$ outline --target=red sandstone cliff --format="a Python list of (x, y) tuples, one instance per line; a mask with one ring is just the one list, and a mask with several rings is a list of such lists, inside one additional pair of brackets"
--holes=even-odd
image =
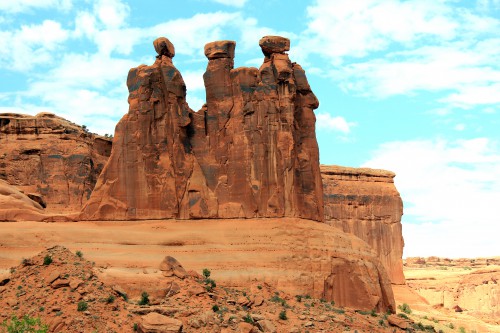
[(233, 68), (235, 41), (217, 41), (205, 45), (205, 54), (209, 60), (204, 78), (208, 103), (199, 111), (194, 113), (185, 101), (186, 88), (181, 75), (171, 62), (176, 50), (167, 38), (159, 38), (153, 43), (159, 56), (152, 66), (142, 65), (129, 71), (128, 80), (130, 111), (120, 121), (116, 128), (114, 144), (111, 156), (99, 179), (91, 198), (82, 210), (82, 219), (111, 220), (116, 219), (207, 218), (296, 217), (323, 220), (323, 201), (318, 148), (315, 136), (315, 118), (313, 110), (318, 107), (318, 101), (312, 92), (301, 67), (291, 62), (285, 52), (289, 50), (289, 40), (281, 37), (265, 37), (259, 41), (265, 57), (261, 68)]
[(402, 257), (404, 243), (402, 235), (401, 217), (403, 213), (403, 206), (402, 201), (393, 181), (395, 174), (389, 171), (364, 168), (356, 168), (320, 165), (323, 181), (325, 216), (326, 222), (344, 231), (355, 235), (369, 244), (378, 254), (380, 260), (385, 267), (393, 284), (405, 284), (403, 272)]
[(86, 131), (81, 127), (55, 115), (47, 113), (41, 113), (35, 116), (0, 113), (0, 178), (28, 194), (40, 195), (46, 205), (46, 210), (53, 213), (70, 212), (77, 212), (90, 196), (96, 181), (110, 153), (112, 143), (109, 139), (91, 134)]

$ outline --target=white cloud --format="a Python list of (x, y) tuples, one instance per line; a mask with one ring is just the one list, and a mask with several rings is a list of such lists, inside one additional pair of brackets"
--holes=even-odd
[(129, 14), (130, 10), (128, 5), (119, 0), (98, 0), (94, 7), (94, 11), (99, 19), (104, 25), (108, 29), (115, 29), (120, 27), (124, 25), (125, 21)]
[(331, 71), (331, 75), (342, 79), (341, 86), (345, 91), (352, 91), (366, 96), (377, 97), (384, 97), (401, 94), (408, 94), (418, 91), (455, 91), (441, 101), (460, 105), (493, 104), (499, 102), (500, 68), (496, 63), (497, 54), (500, 53), (500, 39), (487, 41), (489, 43), (479, 43), (468, 49), (461, 43), (449, 44), (448, 46), (424, 47), (412, 51), (389, 53), (385, 59), (378, 59), (341, 66), (340, 69)]
[(456, 30), (456, 24), (447, 18), (448, 7), (439, 2), (431, 1), (407, 1), (403, 2), (395, 0), (380, 1), (376, 0), (360, 0), (355, 2), (348, 0), (319, 0), (312, 6), (308, 7), (307, 11), (310, 21), (304, 38), (301, 43), (311, 52), (335, 58), (347, 56), (362, 57), (373, 51), (384, 50), (392, 43), (409, 43), (428, 35), (443, 39), (449, 39), (455, 36)]
[(60, 10), (69, 10), (72, 6), (72, 0), (9, 0), (2, 0), (0, 3), (0, 11), (4, 11), (10, 13), (17, 13), (26, 12), (34, 9), (49, 8), (54, 8)]
[(500, 105), (500, 78), (498, 82), (490, 85), (478, 86), (467, 86), (459, 88), (457, 93), (450, 94), (449, 96), (441, 100), (443, 102), (449, 103), (466, 108), (472, 106), (485, 104)]
[(403, 232), (405, 239), (405, 256), (425, 256), (432, 255), (456, 257), (467, 257), (499, 255), (497, 241), (500, 220), (496, 211), (500, 200), (500, 149), (498, 142), (485, 138), (476, 139), (451, 141), (439, 140), (404, 141), (385, 143), (376, 150), (372, 159), (362, 165), (366, 167), (382, 168), (394, 171), (396, 175), (395, 182), (405, 204), (403, 220)]
[(211, 0), (214, 2), (222, 4), (227, 6), (240, 7), (240, 8), (244, 6), (247, 1), (248, 0)]
[(352, 127), (356, 125), (355, 123), (351, 122), (347, 122), (344, 117), (338, 116), (334, 117), (327, 113), (320, 112), (316, 114), (316, 126), (318, 130), (335, 131), (341, 132), (345, 134), (350, 133)]
[(46, 20), (38, 25), (22, 25), (19, 30), (11, 31), (0, 31), (0, 66), (8, 69), (20, 71), (28, 71), (38, 64), (42, 64), (46, 65), (54, 60), (54, 51), (58, 49), (67, 39), (69, 35), (68, 31), (62, 28), (60, 23), (50, 20)]
[(185, 83), (188, 91), (195, 91), (200, 90), (204, 91), (205, 88), (204, 83), (203, 77), (204, 71), (199, 70), (197, 71), (193, 71), (189, 70), (181, 73)]
[(481, 104), (499, 104), (500, 66), (497, 58), (500, 53), (500, 19), (490, 13), (479, 13), (473, 9), (437, 1), (362, 0), (354, 2), (346, 0), (319, 0), (308, 8), (308, 28), (300, 39), (300, 48), (308, 53), (304, 56), (318, 54), (328, 61), (322, 73), (331, 77), (344, 91), (372, 98), (382, 98), (395, 95), (414, 94), (423, 91), (440, 92), (446, 95), (439, 102), (462, 108), (468, 108)]

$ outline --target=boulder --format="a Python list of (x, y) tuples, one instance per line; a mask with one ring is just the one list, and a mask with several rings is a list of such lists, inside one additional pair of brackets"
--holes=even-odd
[(269, 56), (274, 53), (283, 53), (290, 50), (290, 39), (279, 36), (264, 36), (259, 41), (259, 45), (264, 55)]
[(403, 318), (393, 314), (392, 314), (387, 317), (388, 322), (391, 326), (395, 326), (400, 328), (404, 330), (411, 328), (409, 321)]
[(153, 312), (152, 312), (142, 317), (142, 321), (138, 326), (138, 333), (177, 333), (182, 332), (183, 325), (181, 321), (176, 319)]
[(226, 41), (216, 41), (206, 44), (204, 48), (204, 53), (206, 57), (210, 60), (221, 58), (228, 58), (233, 59), (234, 57), (236, 42), (230, 41), (224, 40)]
[(175, 55), (175, 50), (174, 46), (168, 39), (164, 37), (161, 37), (154, 40), (153, 43), (155, 50), (158, 54), (159, 55), (157, 57), (161, 58), (161, 56), (165, 56), (169, 58), (173, 58)]
[(160, 264), (159, 268), (162, 272), (163, 275), (168, 277), (171, 276), (175, 276), (182, 279), (186, 277), (187, 274), (185, 270), (179, 262), (174, 258), (170, 256), (166, 256)]

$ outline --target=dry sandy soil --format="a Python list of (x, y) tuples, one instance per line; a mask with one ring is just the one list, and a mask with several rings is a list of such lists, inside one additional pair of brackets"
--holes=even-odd
[[(245, 221), (223, 220), (113, 222), (46, 223), (34, 222), (0, 223), (0, 277), (9, 275), (11, 267), (19, 265), (23, 258), (31, 258), (50, 246), (62, 245), (74, 252), (80, 250), (86, 259), (95, 262), (98, 278), (107, 285), (123, 285), (132, 299), (138, 299), (143, 291), (148, 291), (154, 300), (162, 287), (159, 282), (163, 278), (158, 266), (166, 254), (177, 258), (187, 270), (201, 271), (209, 267), (215, 280), (231, 287), (242, 288), (268, 283), (286, 292), (291, 280), (301, 279), (300, 271), (314, 272), (324, 264), (329, 252), (322, 244), (324, 235), (330, 227), (308, 221), (293, 219), (259, 219)], [(456, 312), (450, 308), (454, 302), (450, 300), (441, 305), (436, 303), (434, 292), (444, 294), (441, 290), (448, 290), (449, 299), (461, 300), (455, 294), (464, 288), (453, 288), (468, 281), (465, 275), (497, 276), (499, 266), (465, 268), (450, 264), (447, 269), (435, 265), (405, 266), (405, 274), (409, 284), (405, 286), (393, 286), (397, 304), (408, 303), (412, 309), (410, 318), (425, 325), (431, 325), (444, 332), (460, 332), (461, 326), (468, 332), (500, 332), (496, 313), (486, 314), (486, 306), (476, 308), (471, 304), (465, 304), (463, 312)], [(489, 280), (489, 289), (468, 288), (468, 296), (483, 292), (478, 299), (485, 299), (485, 293), (498, 293), (498, 285)], [(287, 262), (287, 267), (292, 267), (284, 277), (282, 272), (283, 262)], [(304, 277), (304, 286), (313, 282), (308, 278)], [(297, 262), (296, 266), (290, 266), (290, 262)]]

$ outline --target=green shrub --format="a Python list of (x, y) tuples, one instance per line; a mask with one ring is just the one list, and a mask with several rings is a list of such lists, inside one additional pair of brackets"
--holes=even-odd
[(50, 265), (53, 261), (52, 257), (50, 255), (46, 255), (44, 258), (43, 263), (43, 265)]
[(412, 312), (412, 311), (407, 303), (403, 303), (403, 304), (398, 306), (398, 310), (399, 309), (403, 312), (407, 314), (411, 314)]
[(466, 331), (464, 327), (460, 327), (459, 330), (460, 333), (466, 333)]
[(251, 317), (249, 313), (247, 313), (247, 315), (242, 319), (246, 322), (252, 324), (254, 324), (254, 321), (252, 317)]
[(204, 282), (205, 284), (205, 289), (209, 292), (213, 291), (213, 290), (216, 286), (216, 284), (214, 280), (209, 278), (206, 278)]
[(218, 312), (219, 310), (219, 309), (218, 305), (213, 305), (212, 309), (214, 313), (215, 312)]
[(210, 279), (211, 271), (205, 268), (202, 272), (204, 277), (203, 283), (205, 284), (205, 288), (208, 292), (212, 292), (216, 285), (215, 281), (212, 279)]
[(77, 311), (86, 311), (88, 309), (88, 305), (87, 302), (83, 301), (79, 301), (77, 307)]
[(278, 297), (280, 296), (276, 294), (274, 295), (270, 298), (270, 301), (276, 303), (280, 303), (281, 305), (285, 305), (286, 303), (286, 301), (280, 297)]
[(83, 254), (79, 249), (77, 252), (76, 250), (76, 255), (80, 258), (84, 257), (83, 256)]
[(106, 303), (109, 304), (113, 303), (115, 301), (115, 297), (114, 295), (110, 295), (106, 300)]
[(138, 325), (139, 324), (135, 323), (134, 322), (133, 327), (134, 332), (138, 330)]
[(39, 318), (32, 318), (26, 315), (21, 318), (17, 318), (17, 316), (13, 316), (10, 321), (4, 321), (1, 326), (6, 329), (6, 333), (44, 333), (48, 332), (48, 326), (42, 323)]
[(279, 319), (283, 320), (287, 320), (288, 319), (287, 316), (286, 311), (284, 310), (280, 312), (279, 315)]
[(406, 314), (402, 313), (399, 313), (398, 316), (405, 319), (409, 319), (409, 318)]
[(294, 296), (296, 297), (297, 302), (301, 302), (302, 301), (302, 297), (303, 296), (299, 295)]
[(138, 304), (141, 305), (148, 305), (150, 301), (149, 299), (149, 295), (148, 293), (144, 291), (141, 295), (141, 298)]

